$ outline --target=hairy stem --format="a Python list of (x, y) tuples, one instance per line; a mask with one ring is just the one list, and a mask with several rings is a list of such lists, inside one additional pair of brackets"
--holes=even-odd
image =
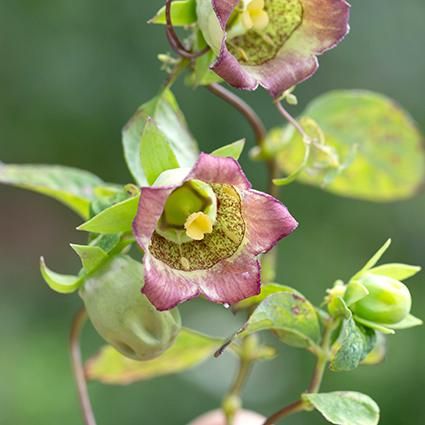
[(96, 421), (94, 415), (89, 396), (82, 358), (80, 346), (80, 335), (87, 318), (86, 310), (83, 307), (75, 316), (72, 323), (70, 337), (70, 352), (74, 376), (77, 388), (80, 405), (84, 420), (85, 425), (96, 425)]

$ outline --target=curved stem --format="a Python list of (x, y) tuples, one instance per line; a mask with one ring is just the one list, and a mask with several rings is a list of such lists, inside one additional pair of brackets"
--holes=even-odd
[(169, 43), (175, 52), (180, 56), (189, 59), (194, 59), (201, 56), (210, 50), (208, 46), (198, 52), (190, 52), (180, 41), (172, 23), (171, 12), (171, 6), (172, 0), (166, 0), (165, 8), (166, 24), (166, 33)]
[(266, 135), (266, 130), (264, 125), (262, 121), (253, 109), (246, 102), (236, 95), (219, 84), (215, 83), (207, 86), (208, 90), (212, 93), (224, 100), (229, 104), (239, 111), (246, 119), (249, 123), (254, 133), (256, 140), (257, 145), (261, 146), (264, 142)]
[(272, 425), (276, 424), (278, 420), (282, 419), (290, 415), (304, 410), (305, 406), (304, 407), (304, 403), (301, 399), (283, 408), (275, 413), (266, 420), (263, 425)]
[(80, 336), (87, 317), (86, 311), (83, 307), (75, 316), (71, 326), (70, 341), (70, 350), (74, 377), (76, 382), (80, 405), (84, 420), (85, 425), (96, 425), (96, 421), (94, 415), (89, 396), (80, 347)]
[(298, 131), (301, 135), (305, 143), (311, 143), (311, 140), (309, 136), (305, 131), (303, 128), (295, 118), (284, 108), (280, 102), (281, 101), (275, 100), (275, 104), (280, 114)]

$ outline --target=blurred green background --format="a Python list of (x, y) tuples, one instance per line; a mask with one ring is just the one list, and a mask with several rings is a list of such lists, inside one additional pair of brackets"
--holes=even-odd
[[(159, 69), (155, 54), (168, 50), (163, 29), (144, 24), (160, 5), (162, 1), (121, 1), (1, 0), (0, 8), (0, 159), (7, 163), (58, 163), (90, 170), (108, 181), (129, 182), (130, 177), (122, 158), (120, 130), (139, 104), (152, 97), (166, 76)], [(54, 269), (75, 272), (79, 262), (67, 242), (82, 242), (85, 236), (74, 230), (80, 220), (60, 204), (38, 195), (0, 186), (0, 424), (50, 424), (73, 425), (82, 423), (71, 373), (68, 352), (68, 326), (80, 303), (78, 297), (53, 294), (42, 281), (38, 271), (38, 259), (42, 253)], [(296, 287), (317, 303), (325, 290), (337, 277), (348, 278), (387, 237), (393, 237), (393, 245), (384, 259), (425, 265), (425, 194), (404, 203), (376, 204), (340, 198), (315, 189), (296, 184), (282, 190), (282, 199), (301, 224), (300, 228), (280, 245), (279, 281)], [(365, 88), (388, 94), (407, 108), (425, 132), (425, 108), (423, 102), (425, 66), (425, 3), (421, 0), (376, 0), (369, 2), (353, 0), (351, 25), (352, 31), (344, 43), (321, 58), (321, 67), (316, 76), (296, 90), (301, 106), (320, 93), (336, 88)], [(99, 425), (154, 424), (183, 425), (202, 412), (217, 406), (232, 377), (234, 358), (225, 356), (179, 376), (166, 377), (126, 387), (117, 387), (91, 383), (90, 389)], [(375, 367), (362, 367), (352, 373), (327, 373), (324, 390), (346, 389), (362, 391), (372, 396), (382, 408), (382, 425), (425, 424), (425, 404), (422, 399), (425, 388), (425, 329), (417, 328), (399, 333), (388, 340), (389, 355), (383, 365)], [(281, 357), (256, 369), (245, 392), (247, 406), (266, 414), (291, 401), (307, 386), (313, 358), (304, 352), (279, 346)], [(251, 131), (239, 115), (203, 89), (193, 91), (177, 84), (176, 94), (202, 150), (208, 151), (244, 136), (253, 144)], [(238, 327), (239, 320), (221, 307), (197, 300), (186, 304), (181, 308), (185, 325), (225, 337)], [(243, 95), (257, 109), (268, 125), (278, 125), (281, 121), (267, 95), (261, 91)], [(425, 319), (425, 276), (421, 274), (409, 281), (414, 297), (414, 314)], [(266, 186), (262, 164), (249, 162), (245, 151), (243, 162), (247, 173), (259, 190)], [(101, 342), (89, 326), (84, 336), (84, 353), (93, 354)], [(304, 414), (286, 420), (288, 424), (324, 424), (324, 420), (316, 414)]]

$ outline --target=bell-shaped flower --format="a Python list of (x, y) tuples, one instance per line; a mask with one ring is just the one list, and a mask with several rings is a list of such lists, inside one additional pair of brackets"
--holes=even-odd
[(275, 98), (279, 97), (283, 92), (310, 77), (318, 68), (317, 56), (336, 46), (349, 31), (349, 4), (344, 0), (197, 0), (198, 24), (206, 41), (217, 57), (210, 68), (231, 85), (241, 89), (254, 90), (260, 84)]
[(202, 153), (191, 171), (183, 168), (163, 172), (152, 187), (143, 187), (137, 214), (133, 223), (133, 230), (138, 243), (144, 251), (144, 285), (142, 291), (159, 310), (167, 310), (180, 303), (200, 295), (215, 303), (232, 304), (260, 292), (260, 265), (257, 256), (268, 251), (282, 238), (288, 235), (297, 227), (297, 223), (283, 204), (270, 195), (253, 190), (237, 161), (229, 157), (222, 158)]

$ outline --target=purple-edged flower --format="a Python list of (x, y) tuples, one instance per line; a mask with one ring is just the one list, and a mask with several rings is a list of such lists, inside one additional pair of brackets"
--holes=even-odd
[(231, 158), (221, 158), (202, 153), (192, 169), (169, 170), (161, 174), (154, 186), (142, 188), (138, 211), (133, 224), (133, 230), (139, 244), (145, 252), (144, 258), (145, 272), (143, 292), (158, 310), (167, 310), (182, 302), (201, 295), (214, 302), (232, 304), (260, 292), (260, 266), (257, 256), (271, 249), (280, 239), (290, 234), (297, 226), (297, 222), (290, 214), (284, 205), (270, 195), (253, 190), (237, 161)]
[(206, 41), (218, 57), (210, 68), (231, 85), (241, 89), (254, 90), (260, 84), (274, 97), (278, 97), (286, 90), (310, 77), (318, 68), (317, 56), (337, 45), (349, 31), (349, 4), (344, 0), (197, 0), (198, 23)]

